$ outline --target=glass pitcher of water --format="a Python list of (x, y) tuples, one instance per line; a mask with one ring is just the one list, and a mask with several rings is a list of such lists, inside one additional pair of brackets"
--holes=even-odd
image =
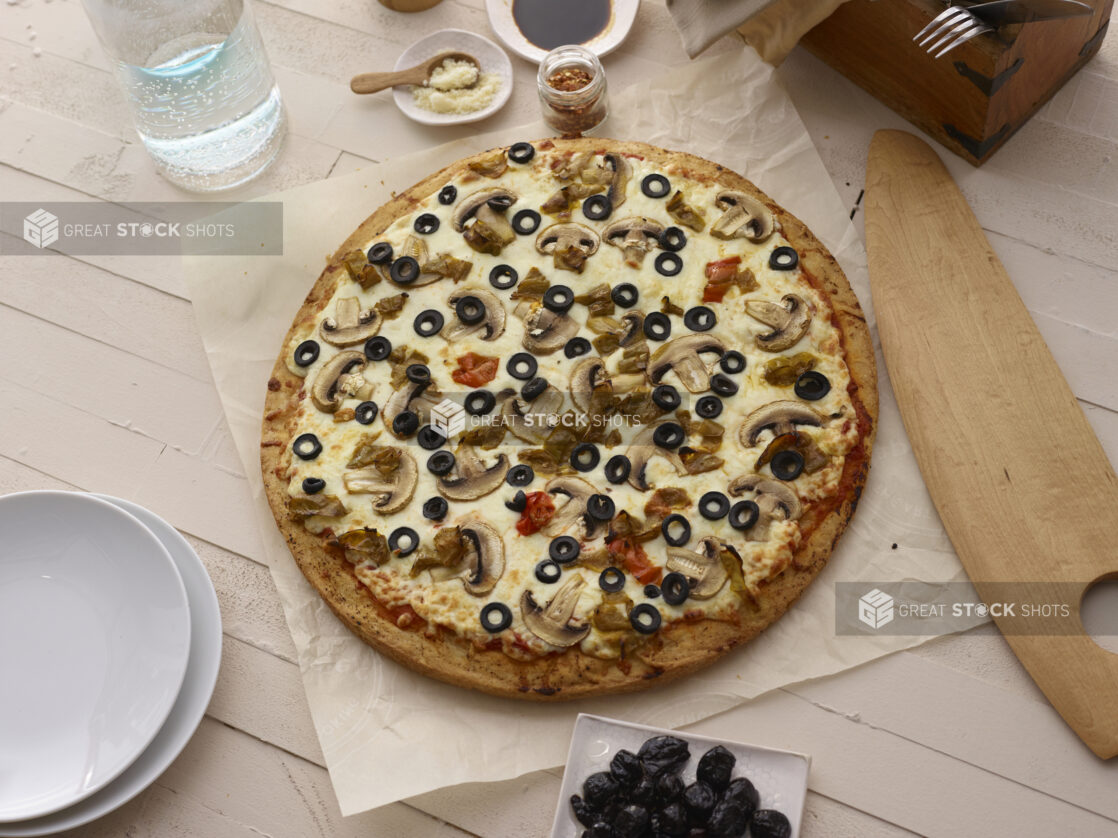
[(129, 103), (139, 135), (163, 176), (178, 186), (197, 192), (223, 190), (243, 183), (260, 173), (277, 155), (287, 128), (281, 99), (247, 0), (83, 0), (87, 13), (115, 69)]

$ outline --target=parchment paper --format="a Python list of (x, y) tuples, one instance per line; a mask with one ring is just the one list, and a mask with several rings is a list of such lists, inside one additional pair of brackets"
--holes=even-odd
[[(474, 151), (548, 134), (541, 122), (507, 134), (478, 136), (369, 167), (353, 175), (302, 187), (266, 199), (284, 201), (285, 253), (282, 257), (194, 257), (185, 261), (198, 323), (231, 429), (256, 499), (264, 558), (271, 568), (298, 652), (308, 701), (343, 814), (352, 814), (427, 791), (464, 782), (495, 781), (562, 764), (577, 711), (677, 728), (723, 711), (779, 686), (833, 673), (922, 641), (912, 637), (835, 637), (834, 582), (914, 579), (941, 581), (965, 579), (922, 482), (879, 357), (881, 416), (871, 475), (856, 516), (825, 570), (788, 614), (752, 643), (696, 676), (639, 694), (549, 705), (491, 698), (419, 676), (379, 655), (344, 629), (300, 574), (276, 528), (264, 498), (258, 463), (260, 420), (267, 379), (293, 315), (332, 250), (395, 190), (399, 191), (446, 164)], [(614, 92), (611, 117), (604, 134), (697, 153), (742, 173), (808, 224), (841, 262), (872, 322), (864, 249), (792, 103), (753, 50), (675, 68), (667, 76)]]

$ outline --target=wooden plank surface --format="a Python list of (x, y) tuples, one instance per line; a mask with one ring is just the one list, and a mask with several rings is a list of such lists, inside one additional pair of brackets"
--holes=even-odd
[[(256, 560), (245, 484), (218, 410), (176, 260), (120, 255), (96, 257), (2, 257), (0, 264), (0, 342), (8, 359), (30, 345), (43, 363), (0, 366), (0, 492), (53, 487), (107, 491), (145, 503), (185, 532), (213, 578), (223, 613), (226, 649), (219, 684), (204, 724), (181, 757), (154, 786), (117, 812), (72, 836), (105, 836), (512, 836), (545, 835), (555, 803), (558, 774), (543, 772), (489, 787), (456, 787), (345, 820), (338, 814), (304, 700), (292, 643), (267, 569)], [(779, 692), (750, 707), (738, 737), (806, 750), (815, 755), (803, 834), (809, 838), (984, 834), (1118, 836), (1113, 767), (1086, 754), (1052, 711), (996, 632), (980, 628), (824, 681)], [(948, 161), (1113, 462), (1118, 456), (1118, 379), (1105, 373), (1118, 363), (1118, 211), (1113, 190), (1118, 147), (1118, 51), (1114, 40), (978, 174)], [(6, 200), (160, 200), (186, 197), (157, 177), (134, 134), (89, 23), (73, 1), (20, 0), (0, 6), (0, 194)], [(288, 110), (293, 133), (278, 162), (262, 179), (221, 199), (238, 199), (353, 171), (368, 162), (448, 140), (453, 135), (405, 121), (384, 94), (359, 100), (344, 90), (349, 74), (390, 65), (415, 38), (449, 25), (490, 35), (481, 0), (446, 0), (431, 12), (403, 17), (367, 0), (256, 2), (257, 15)], [(780, 72), (858, 226), (866, 149), (873, 130), (905, 122), (799, 49)], [(687, 60), (661, 0), (643, 2), (631, 37), (604, 62), (614, 89)], [(514, 57), (515, 86), (508, 106), (480, 129), (518, 126), (537, 117), (532, 65)], [(90, 380), (52, 387), (55, 375), (80, 375)], [(726, 38), (713, 51), (739, 48)], [(135, 397), (141, 381), (152, 401)]]

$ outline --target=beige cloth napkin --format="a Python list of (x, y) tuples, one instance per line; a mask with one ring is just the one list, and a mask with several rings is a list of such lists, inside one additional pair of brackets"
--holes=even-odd
[(695, 57), (724, 35), (735, 29), (744, 40), (755, 48), (764, 61), (777, 66), (805, 33), (827, 17), (845, 0), (668, 0), (668, 9), (680, 33), (684, 47), (690, 57)]

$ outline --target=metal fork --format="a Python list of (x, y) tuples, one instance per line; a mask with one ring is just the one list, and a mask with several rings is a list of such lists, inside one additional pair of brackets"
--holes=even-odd
[(995, 0), (966, 7), (952, 6), (936, 17), (913, 38), (922, 47), (931, 42), (926, 51), (938, 58), (976, 36), (993, 31), (995, 27), (1004, 24), (1056, 19), (1093, 13), (1090, 6), (1077, 0)]

